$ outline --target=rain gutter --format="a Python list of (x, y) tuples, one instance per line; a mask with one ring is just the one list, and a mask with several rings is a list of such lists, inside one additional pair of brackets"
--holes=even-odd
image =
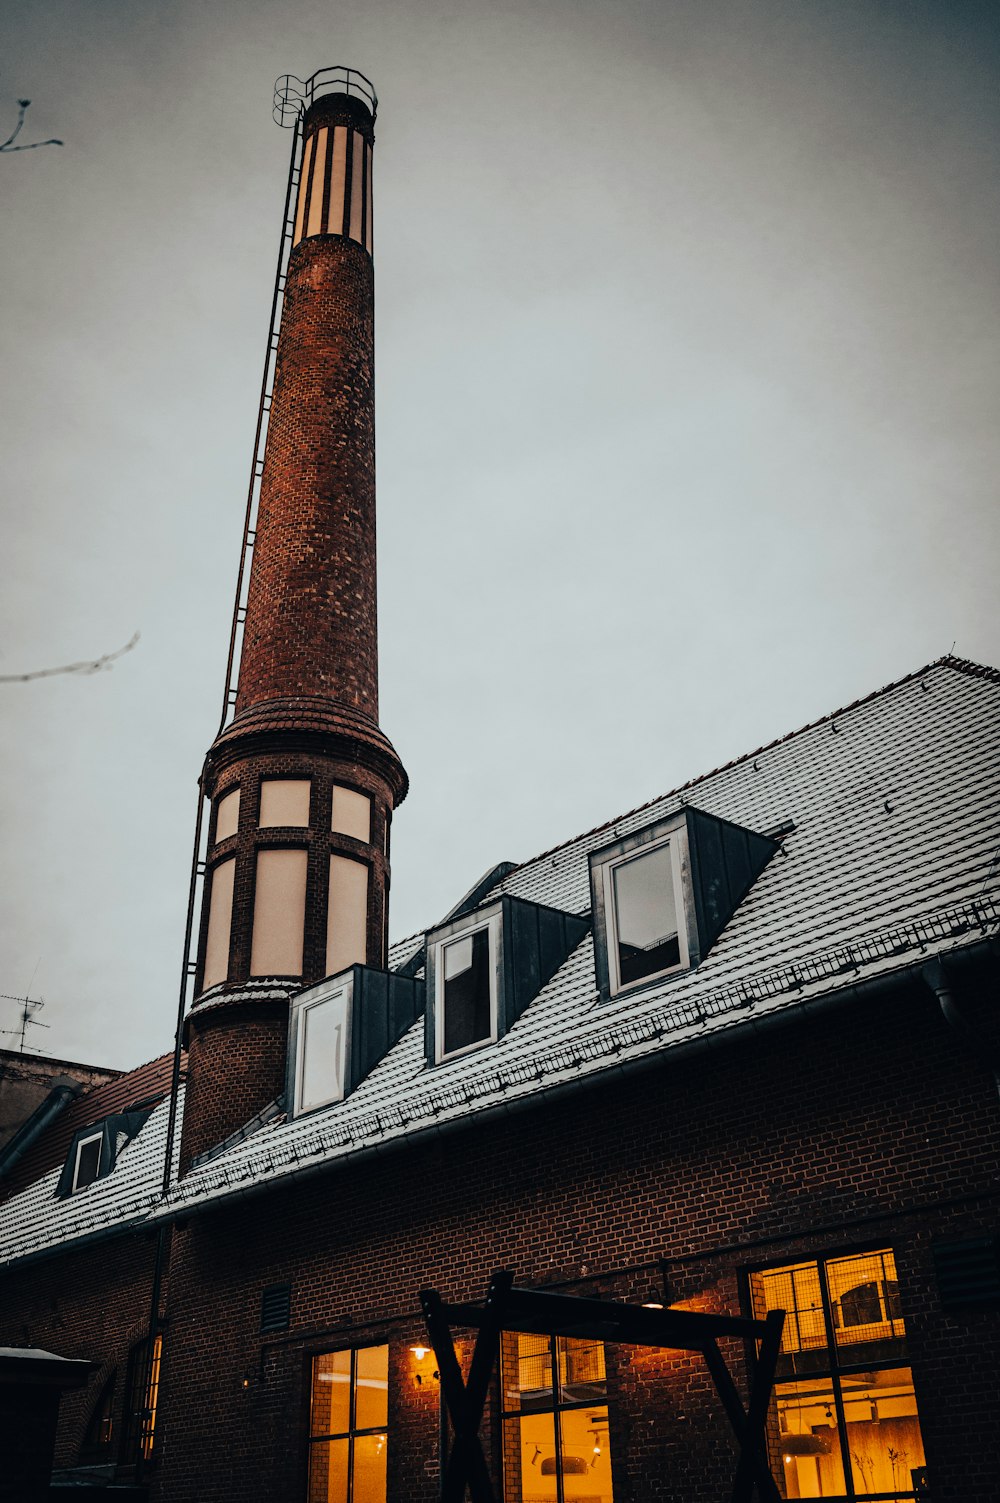
[[(662, 1067), (671, 1060), (696, 1056), (734, 1038), (770, 1034), (773, 1030), (794, 1025), (804, 1017), (825, 1013), (924, 979), (924, 957), (902, 968), (812, 997), (804, 998), (763, 1015), (748, 1017), (725, 1027), (638, 1058), (618, 1062), (569, 1080), (470, 1112), (371, 1143), (270, 1176), (206, 1192), (202, 1197), (179, 1201), (151, 1213), (150, 1222), (183, 1221), (221, 1205), (252, 1199), (270, 1191), (305, 1182), (347, 1164), (354, 1165), (391, 1154), (402, 1148), (440, 1140), (469, 1127), (520, 1115), (541, 1105), (561, 1102), (592, 1086), (611, 1080), (633, 1077)], [(1000, 942), (992, 936), (948, 954), (948, 964), (963, 967), (1000, 954)]]

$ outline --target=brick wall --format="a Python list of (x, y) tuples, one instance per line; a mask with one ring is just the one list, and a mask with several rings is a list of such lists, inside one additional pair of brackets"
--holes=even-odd
[(285, 293), (240, 673), (237, 712), (262, 700), (295, 695), (319, 695), (356, 707), (378, 722), (377, 666), (373, 350), (373, 266), (367, 252), (353, 240), (321, 235), (301, 242), (292, 252)]
[(130, 1349), (147, 1337), (157, 1234), (148, 1231), (92, 1245), (0, 1274), (0, 1345), (38, 1347), (63, 1357), (89, 1360), (99, 1365), (84, 1388), (66, 1392), (61, 1399), (54, 1468), (75, 1468), (81, 1461), (81, 1450), (88, 1423), (110, 1377), (115, 1376), (111, 1444), (107, 1454), (82, 1458), (96, 1464), (116, 1460), (122, 1434), (126, 1371)]
[[(164, 1423), (168, 1437), (163, 1498), (283, 1499), (304, 1496), (308, 1356), (324, 1347), (391, 1342), (390, 1497), (420, 1503), (435, 1498), (437, 1414), (431, 1388), (416, 1384), (410, 1346), (421, 1334), (416, 1294), (427, 1283), (453, 1299), (480, 1297), (493, 1268), (511, 1266), (520, 1282), (643, 1300), (658, 1277), (661, 1256), (677, 1297), (694, 1309), (737, 1311), (744, 1296), (743, 1273), (750, 1266), (865, 1247), (895, 1248), (935, 1502), (984, 1503), (998, 1494), (1000, 1442), (993, 1420), (992, 1367), (1000, 1357), (1000, 1320), (995, 1310), (957, 1320), (940, 1312), (930, 1266), (930, 1240), (997, 1226), (994, 1173), (1000, 1111), (989, 1071), (962, 1049), (925, 994), (915, 992), (753, 1040), (489, 1125), (477, 1126), (191, 1220), (180, 1240), (174, 1270)], [(608, 1348), (615, 1499), (703, 1503), (726, 1497), (733, 1466), (729, 1429), (699, 1358)], [(259, 1337), (260, 1290), (285, 1278), (292, 1282), (292, 1328), (286, 1337)], [(743, 1354), (731, 1345), (726, 1354), (740, 1372)]]

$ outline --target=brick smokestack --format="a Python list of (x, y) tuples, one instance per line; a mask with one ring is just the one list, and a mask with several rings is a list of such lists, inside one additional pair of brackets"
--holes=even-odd
[(252, 1118), (283, 1091), (288, 999), (294, 992), (358, 961), (381, 967), (386, 960), (390, 820), (408, 785), (401, 761), (378, 725), (372, 243), (374, 92), (356, 93), (358, 75), (335, 72), (347, 80), (318, 97), (320, 73), (304, 88), (299, 181), (278, 340), (234, 714), (208, 752), (202, 783), (211, 808), (195, 1004), (188, 1018), (189, 1078), (181, 1167)]

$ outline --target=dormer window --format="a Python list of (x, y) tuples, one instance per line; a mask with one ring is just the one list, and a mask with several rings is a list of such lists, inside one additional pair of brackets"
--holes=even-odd
[(700, 965), (779, 846), (775, 840), (688, 806), (669, 817), (591, 853), (590, 868), (598, 989), (605, 1000)]
[(435, 996), (437, 1000), (437, 1025), (436, 1058), (440, 1061), (497, 1039), (497, 1000), (499, 915), (486, 923), (435, 945), (431, 961), (435, 968)]
[(72, 1180), (72, 1192), (74, 1193), (95, 1181), (99, 1177), (102, 1147), (104, 1140), (103, 1129), (82, 1138), (77, 1144), (74, 1158)]
[(428, 934), (426, 944), (428, 996), (425, 1041), (428, 1065), (442, 1064), (502, 1039), (585, 936), (590, 926), (589, 918), (505, 895), (478, 909), (458, 915)]
[(683, 911), (682, 860), (686, 860), (686, 843), (680, 830), (674, 836), (641, 851), (607, 863), (602, 870), (605, 892), (605, 910), (613, 918), (609, 926), (609, 960), (613, 992), (644, 979), (649, 979), (688, 967), (688, 946)]
[(293, 1118), (339, 1102), (357, 1088), (424, 1011), (425, 984), (422, 980), (357, 964), (296, 995), (290, 1007), (285, 1098), (289, 1115)]
[(292, 1011), (291, 1057), (294, 1061), (293, 1115), (299, 1115), (341, 1100), (344, 1094), (346, 1047), (351, 989), (351, 978), (331, 991), (327, 986)]
[(62, 1198), (81, 1192), (97, 1181), (110, 1175), (114, 1169), (118, 1156), (139, 1132), (151, 1114), (152, 1105), (139, 1105), (125, 1112), (115, 1113), (78, 1131), (73, 1138), (56, 1187), (55, 1196)]

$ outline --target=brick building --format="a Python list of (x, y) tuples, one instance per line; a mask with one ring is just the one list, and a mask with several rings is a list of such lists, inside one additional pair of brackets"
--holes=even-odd
[[(600, 1301), (604, 1326), (580, 1304), (549, 1330), (511, 1318), (498, 1338), (499, 1365), (484, 1390), (478, 1487), (512, 1503), (706, 1503), (731, 1497), (993, 1501), (1000, 1493), (1000, 1434), (993, 1397), (1000, 1346), (997, 967), (1000, 673), (950, 657), (520, 866), (501, 860), (424, 933), (388, 944), (389, 831), (407, 776), (378, 722), (374, 536), (372, 190), (375, 99), (358, 75), (337, 71), (280, 86), (276, 105), (295, 127), (274, 362), (251, 494), (227, 715), (205, 761), (206, 865), (193, 982), (177, 1052), (78, 1095), (35, 1133), (0, 1186), (0, 1341), (94, 1363), (89, 1383), (62, 1400), (56, 1479), (132, 1487), (155, 1499), (428, 1503), (442, 1494), (443, 1458), (461, 1453), (442, 1402), (448, 1347), (431, 1343), (418, 1292), (430, 1288), (467, 1309), (453, 1320), (467, 1369), (490, 1276), (511, 1268), (519, 1288)], [(786, 1312), (770, 1401), (754, 1414), (757, 1348), (740, 1335), (776, 1309)], [(696, 1331), (687, 1347), (611, 1337), (644, 1330)], [(713, 1349), (750, 1412), (727, 1410)]]

